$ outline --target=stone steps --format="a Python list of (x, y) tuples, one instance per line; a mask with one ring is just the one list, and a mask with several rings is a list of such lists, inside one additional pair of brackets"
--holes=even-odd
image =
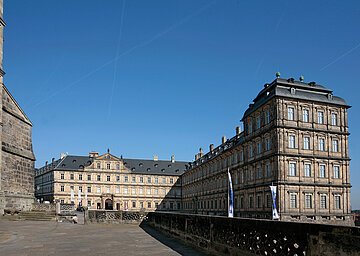
[(41, 221), (48, 221), (55, 220), (55, 212), (36, 211), (31, 211), (27, 212), (22, 212), (19, 214), (19, 218), (22, 220)]

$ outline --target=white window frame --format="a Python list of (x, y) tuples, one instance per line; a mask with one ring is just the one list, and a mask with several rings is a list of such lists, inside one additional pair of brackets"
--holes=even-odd
[(325, 151), (325, 139), (323, 138), (319, 138), (319, 142), (318, 147), (319, 151)]
[(304, 149), (305, 150), (310, 150), (310, 137), (306, 136), (303, 138), (303, 142), (304, 146), (303, 145)]
[(303, 122), (309, 123), (307, 122), (309, 122), (309, 110), (307, 109), (303, 109)]
[(289, 148), (294, 149), (296, 144), (295, 142), (296, 138), (296, 136), (292, 134), (288, 136), (288, 138), (289, 142), (288, 140), (288, 146)]
[(318, 119), (317, 117), (318, 121), (317, 119), (318, 123), (319, 124), (324, 124), (324, 111), (318, 111), (317, 114)]
[(290, 121), (294, 121), (295, 119), (295, 108), (293, 107), (288, 107), (288, 118), (286, 118)]
[(341, 195), (339, 194), (334, 194), (334, 209), (338, 210), (341, 209)]
[(304, 177), (311, 177), (311, 164), (309, 163), (305, 163), (304, 166)]
[(340, 166), (338, 165), (334, 165), (333, 168), (333, 175), (334, 179), (340, 179), (341, 176), (340, 171), (341, 173), (340, 169)]
[(319, 178), (326, 178), (326, 165), (324, 164), (320, 164), (319, 167)]
[(327, 199), (327, 194), (322, 193), (321, 195), (320, 193), (319, 203), (320, 201), (320, 209), (325, 209), (329, 208), (326, 206), (328, 206)]
[(289, 162), (289, 165), (288, 176), (294, 177), (297, 176), (296, 169), (296, 162)]
[(289, 196), (289, 202), (290, 200), (289, 204), (291, 209), (295, 209), (298, 208), (297, 201), (297, 193), (293, 192), (291, 192)]
[(333, 126), (337, 126), (338, 124), (337, 117), (337, 113), (333, 112), (331, 115), (331, 123)]
[(313, 194), (311, 193), (305, 193), (304, 198), (304, 208), (307, 209), (313, 209)]
[(333, 139), (332, 142), (332, 152), (339, 152), (339, 140), (337, 139)]

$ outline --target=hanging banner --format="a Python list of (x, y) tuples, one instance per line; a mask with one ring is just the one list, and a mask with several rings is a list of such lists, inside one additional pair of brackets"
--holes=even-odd
[(82, 191), (78, 190), (78, 205), (81, 206), (82, 205), (81, 192)]
[(276, 200), (277, 194), (277, 187), (275, 186), (270, 186), (272, 198), (272, 219), (274, 220), (278, 220), (279, 218), (279, 214), (277, 210)]
[(75, 190), (71, 189), (71, 203), (75, 202), (74, 201), (74, 191)]
[(231, 217), (231, 219), (234, 215), (234, 201), (233, 186), (230, 172), (228, 167), (228, 180), (229, 178), (228, 185), (228, 217)]

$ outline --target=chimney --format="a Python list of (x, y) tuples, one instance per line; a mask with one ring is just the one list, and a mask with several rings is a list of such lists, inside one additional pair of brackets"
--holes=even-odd
[(174, 163), (175, 163), (175, 156), (173, 154), (171, 157), (171, 162)]
[(226, 136), (223, 136), (222, 139), (222, 143), (223, 145), (226, 141)]
[(199, 148), (199, 157), (200, 159), (203, 155), (203, 149), (201, 148)]
[(52, 163), (54, 163), (55, 159), (56, 158), (52, 158)]
[(99, 153), (97, 152), (91, 151), (93, 152), (89, 152), (89, 156), (90, 158), (94, 158), (99, 156)]
[(195, 154), (195, 160), (196, 162), (199, 158), (199, 155), (197, 154)]
[(236, 135), (240, 135), (241, 131), (241, 130), (240, 126), (237, 126), (236, 129)]
[(154, 161), (158, 161), (158, 156), (156, 155), (154, 155), (153, 158)]
[(48, 161), (46, 161), (45, 164), (46, 167), (48, 165)]
[(214, 148), (214, 144), (210, 144), (209, 148), (210, 152), (213, 152)]
[(66, 157), (67, 155), (68, 154), (63, 152), (61, 153), (60, 154), (60, 159), (62, 159)]

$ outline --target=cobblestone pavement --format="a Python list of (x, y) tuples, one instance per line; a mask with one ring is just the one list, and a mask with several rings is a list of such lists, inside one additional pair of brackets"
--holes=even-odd
[(0, 255), (13, 256), (26, 256), (31, 255), (35, 256), (48, 255), (65, 255), (69, 256), (74, 255), (206, 255), (175, 240), (150, 229), (146, 231), (137, 225), (129, 224), (95, 224), (83, 225), (67, 223), (61, 223), (41, 221), (9, 221), (0, 219)]

